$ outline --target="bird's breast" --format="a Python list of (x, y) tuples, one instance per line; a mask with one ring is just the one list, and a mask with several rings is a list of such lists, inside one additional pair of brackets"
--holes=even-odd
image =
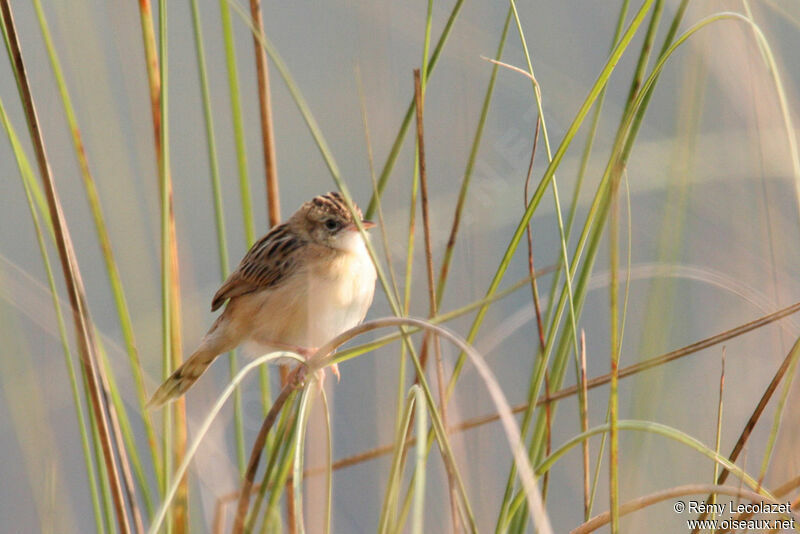
[(373, 298), (376, 276), (374, 267), (365, 249), (363, 254), (348, 252), (339, 253), (334, 259), (315, 265), (307, 275), (306, 314), (305, 336), (311, 346), (319, 346), (344, 331), (357, 325), (362, 321)]

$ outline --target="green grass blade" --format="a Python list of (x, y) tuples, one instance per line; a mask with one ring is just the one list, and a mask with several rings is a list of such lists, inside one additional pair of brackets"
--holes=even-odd
[(422, 438), (425, 434), (428, 425), (427, 420), (427, 413), (423, 404), (422, 392), (420, 388), (416, 386), (412, 386), (410, 394), (415, 395), (416, 421), (416, 427), (417, 443), (415, 447), (416, 455), (415, 453), (414, 501), (412, 517), (412, 533), (417, 534), (424, 532), (424, 511), (426, 476), (425, 478), (426, 453)]
[[(403, 404), (403, 408), (401, 412), (401, 417), (396, 427), (393, 452), (382, 506), (379, 518), (377, 531), (381, 534), (389, 532), (390, 521), (393, 514), (392, 510), (395, 506), (396, 498), (399, 492), (402, 481), (402, 475), (401, 462), (406, 446), (406, 438), (411, 421), (411, 417), (412, 411), (416, 397), (409, 392)], [(419, 386), (411, 386), (414, 388)]]
[[(450, 232), (442, 261), (436, 289), (437, 307), (441, 305), (460, 223), (481, 141), (490, 105), (494, 92), (499, 65), (494, 64), (489, 80), (470, 152), (459, 192)], [(496, 62), (501, 59), (505, 45), (513, 11), (509, 6), (495, 57)], [(374, 198), (378, 199), (380, 195), (373, 192)]]
[(332, 496), (332, 464), (333, 460), (332, 447), (332, 429), (330, 415), (330, 408), (324, 388), (321, 388), (321, 395), (325, 412), (326, 446), (326, 498), (323, 515), (324, 519), (323, 530), (323, 534), (329, 534), (331, 530)]
[[(285, 453), (283, 459), (288, 452), (288, 447), (284, 445), (293, 441), (287, 437), (294, 431), (292, 427), (287, 435), (287, 428), (297, 422), (294, 416), (296, 412), (295, 400), (297, 399), (297, 392), (295, 391), (290, 394), (281, 413), (281, 417), (278, 423), (275, 433), (275, 442), (278, 446), (270, 447), (270, 455), (255, 502), (252, 506), (244, 530), (244, 534), (249, 534), (253, 531), (266, 493), (272, 486), (272, 475), (277, 461), (281, 452)], [(265, 517), (262, 527), (262, 531), (266, 528), (269, 521), (269, 517)]]
[(230, 100), (238, 171), (241, 200), (241, 205), (246, 244), (248, 248), (255, 242), (255, 232), (252, 208), (252, 204), (248, 174), (245, 137), (242, 119), (242, 110), (239, 85), (239, 80), (233, 30), (228, 0), (219, 0), (220, 18), (223, 34)]
[[(160, 35), (159, 58), (160, 92), (159, 96), (160, 108), (160, 127), (159, 138), (161, 142), (161, 156), (159, 160), (159, 174), (161, 203), (160, 214), (161, 264), (162, 354), (162, 380), (168, 378), (172, 371), (171, 286), (170, 260), (171, 235), (169, 229), (169, 202), (170, 194), (169, 165), (168, 120), (167, 114), (168, 108), (168, 80), (164, 77), (168, 74), (166, 33), (167, 25), (165, 0), (159, 0), (159, 29)], [(164, 489), (171, 483), (173, 435), (172, 410), (171, 406), (163, 411), (162, 426), (162, 450), (164, 470)]]
[(41, 0), (34, 0), (34, 6), (52, 69), (54, 74), (72, 139), (75, 152), (79, 165), (96, 230), (117, 311), (133, 377), (139, 407), (153, 458), (153, 465), (157, 470), (159, 465), (158, 452), (155, 433), (149, 412), (145, 408), (147, 400), (142, 369), (134, 336), (131, 318), (118, 268), (113, 253), (110, 239), (100, 203), (98, 191), (91, 173), (87, 156), (72, 102), (63, 74), (61, 66), (41, 4)]
[[(646, 432), (665, 437), (695, 450), (730, 471), (747, 485), (755, 491), (769, 498), (775, 498), (766, 490), (755, 479), (722, 455), (718, 454), (695, 438), (677, 429), (658, 423), (650, 421), (626, 420), (618, 420), (618, 426), (619, 430)], [(589, 437), (610, 431), (610, 424), (605, 424), (594, 427), (587, 432), (575, 436), (567, 441), (550, 455), (536, 465), (536, 473), (539, 475), (548, 470), (571, 449)]]
[(294, 448), (293, 461), (291, 462), (293, 475), (293, 482), (292, 486), (294, 493), (294, 516), (296, 520), (296, 526), (300, 534), (305, 534), (302, 491), (303, 485), (303, 463), (305, 447), (305, 440), (307, 421), (310, 410), (310, 404), (312, 387), (314, 387), (315, 381), (311, 380), (304, 388), (301, 395), (300, 405), (297, 413), (298, 433)]
[[(223, 34), (231, 110), (231, 117), (233, 125), (242, 213), (246, 245), (249, 249), (255, 241), (255, 234), (251, 195), (247, 167), (246, 146), (243, 126), (238, 73), (233, 31), (228, 0), (219, 0), (220, 16)], [(244, 474), (246, 459), (242, 413), (241, 392), (236, 391), (234, 395), (234, 423), (236, 440), (237, 462), (240, 472)], [(233, 353), (229, 359), (229, 371), (231, 379), (236, 373), (238, 368), (237, 357)]]
[(37, 238), (37, 242), (45, 269), (49, 288), (53, 303), (59, 335), (65, 360), (76, 417), (80, 434), (86, 472), (95, 520), (96, 529), (98, 533), (105, 532), (99, 498), (97, 476), (92, 459), (92, 454), (89, 443), (86, 420), (82, 405), (65, 323), (61, 309), (54, 277), (37, 211), (31, 191), (31, 185), (36, 184), (32, 170), (6, 113), (1, 99), (0, 102), (0, 119), (6, 131), (17, 162), (20, 175)]

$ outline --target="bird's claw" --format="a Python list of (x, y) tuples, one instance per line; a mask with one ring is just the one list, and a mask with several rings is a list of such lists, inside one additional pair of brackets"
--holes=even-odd
[[(327, 368), (321, 368), (315, 371), (315, 375), (319, 391), (321, 392), (324, 388), (324, 384), (327, 374), (326, 372)], [(341, 380), (340, 373), (338, 368), (338, 364), (333, 364), (330, 366), (331, 372), (337, 377), (337, 383)]]

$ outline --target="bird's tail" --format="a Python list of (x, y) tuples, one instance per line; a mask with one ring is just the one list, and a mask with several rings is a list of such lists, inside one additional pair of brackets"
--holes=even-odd
[(221, 352), (214, 350), (209, 350), (203, 343), (199, 349), (195, 352), (177, 369), (164, 382), (155, 392), (147, 405), (148, 408), (154, 408), (159, 407), (178, 398), (186, 392), (208, 368), (213, 361)]

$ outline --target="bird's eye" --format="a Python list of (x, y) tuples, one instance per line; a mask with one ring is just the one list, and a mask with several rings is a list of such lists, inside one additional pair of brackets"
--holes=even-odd
[(325, 226), (328, 230), (333, 231), (339, 228), (339, 223), (334, 219), (327, 219), (325, 222)]

